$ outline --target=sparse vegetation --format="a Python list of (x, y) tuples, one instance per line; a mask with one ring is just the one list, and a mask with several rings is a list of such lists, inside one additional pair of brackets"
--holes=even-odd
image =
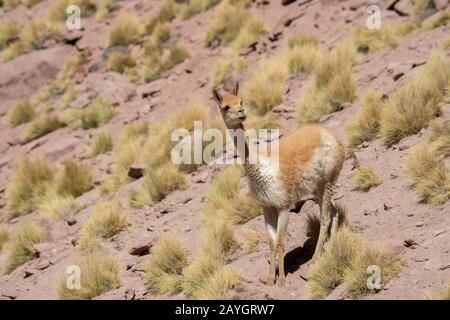
[(244, 100), (251, 110), (259, 115), (263, 115), (265, 114), (283, 101), (284, 87), (285, 82), (288, 76), (288, 70), (286, 65), (276, 60), (263, 60), (260, 64), (257, 69), (251, 73), (244, 84), (243, 90), (242, 92)]
[(180, 292), (182, 289), (183, 276), (182, 275), (183, 270), (188, 264), (188, 252), (181, 241), (174, 234), (169, 234), (163, 236), (155, 245), (152, 249), (151, 253), (145, 265), (145, 273), (146, 284), (150, 291), (156, 294), (167, 293), (171, 294)]
[(425, 294), (425, 299), (430, 300), (450, 300), (450, 283), (445, 290), (444, 288), (441, 292), (432, 294), (433, 293), (429, 293)]
[(22, 141), (25, 143), (41, 137), (58, 129), (64, 126), (64, 124), (59, 118), (56, 114), (44, 114), (34, 119), (32, 122), (30, 122), (22, 134)]
[(44, 194), (49, 185), (53, 183), (54, 179), (54, 169), (45, 158), (38, 157), (32, 160), (30, 160), (27, 156), (23, 156), (20, 160), (12, 176), (11, 181), (6, 191), (6, 207), (9, 212), (11, 217), (27, 214), (36, 208), (39, 200)]
[(148, 82), (156, 79), (160, 77), (162, 73), (166, 72), (187, 59), (191, 57), (188, 50), (183, 44), (179, 43), (174, 43), (170, 48), (166, 50), (156, 51), (150, 55), (144, 58), (144, 62), (143, 75), (144, 80)]
[(203, 232), (200, 251), (190, 266), (186, 268), (183, 288), (187, 295), (196, 299), (230, 299), (232, 290), (239, 289), (242, 279), (237, 272), (224, 265), (231, 260), (234, 252), (240, 247), (233, 233), (233, 223), (242, 223), (260, 214), (259, 210), (249, 197), (239, 195), (240, 185), (240, 173), (238, 167), (231, 167), (226, 169), (215, 178), (205, 206), (203, 212)]
[(82, 194), (87, 191), (91, 188), (93, 183), (92, 178), (91, 171), (89, 165), (81, 163), (79, 164), (72, 160), (66, 160), (64, 163), (64, 167), (62, 171), (57, 180), (57, 184), (59, 193), (63, 195), (76, 197)]
[(87, 252), (93, 252), (98, 246), (98, 240), (101, 238), (109, 238), (123, 230), (127, 227), (127, 217), (121, 204), (117, 201), (110, 202), (101, 202), (96, 205), (87, 221), (84, 224), (80, 232), (80, 236), (77, 244), (82, 251)]
[(429, 29), (434, 29), (439, 27), (448, 25), (450, 21), (450, 10), (446, 10), (440, 11), (433, 16), (426, 20), (422, 23), (422, 28), (426, 30)]
[(1, 223), (0, 225), (0, 252), (2, 252), (2, 251), (9, 239), (9, 233), (7, 229)]
[(296, 74), (300, 72), (305, 72), (309, 73), (313, 72), (318, 65), (319, 65), (322, 58), (322, 54), (316, 46), (312, 45), (292, 45), (294, 46), (286, 51), (286, 57), (288, 65), (289, 74), (292, 75)]
[(349, 146), (352, 149), (364, 142), (373, 140), (377, 135), (379, 131), (381, 113), (384, 105), (383, 96), (380, 92), (374, 91), (367, 91), (363, 97), (361, 103), (361, 105), (354, 119), (351, 120), (346, 127), (346, 133)]
[(81, 114), (81, 127), (84, 129), (97, 128), (104, 124), (109, 122), (116, 114), (116, 110), (112, 107), (110, 102), (106, 99), (102, 98), (97, 98), (92, 101), (89, 104), (83, 111)]
[(139, 190), (131, 194), (131, 205), (134, 207), (141, 207), (145, 205), (151, 205), (162, 200), (166, 195), (175, 190), (182, 189), (186, 186), (186, 181), (185, 174), (179, 170), (176, 166), (168, 162), (151, 170), (145, 172), (143, 185)]
[(97, 20), (101, 20), (99, 21), (105, 20), (109, 18), (112, 11), (116, 10), (119, 6), (118, 5), (117, 0), (103, 0), (99, 2), (97, 10), (97, 11), (95, 16)]
[(185, 20), (186, 20), (199, 13), (207, 10), (221, 2), (221, 0), (190, 0), (186, 2), (181, 4), (179, 8), (179, 13), (178, 15), (180, 19)]
[(447, 201), (450, 197), (450, 173), (445, 163), (445, 157), (450, 156), (450, 143), (448, 134), (450, 129), (448, 125), (444, 126), (433, 126), (431, 134), (421, 143), (412, 148), (406, 157), (405, 162), (407, 170), (414, 182), (414, 188), (419, 197), (419, 201), (436, 204), (441, 204)]
[(239, 273), (235, 270), (227, 266), (221, 267), (212, 274), (208, 279), (196, 292), (195, 297), (202, 300), (221, 300), (238, 298), (231, 294), (232, 290), (239, 290), (241, 286), (242, 278)]
[(36, 252), (33, 245), (44, 241), (45, 233), (43, 229), (36, 223), (30, 221), (18, 225), (13, 232), (6, 248), (7, 256), (3, 269), (3, 273), (8, 274), (26, 262), (35, 258), (36, 256)]
[(108, 42), (108, 46), (126, 46), (136, 41), (143, 35), (144, 31), (144, 27), (137, 17), (127, 11), (121, 11), (114, 24), (110, 32)]
[(355, 40), (355, 45), (358, 51), (366, 53), (372, 53), (377, 51), (383, 48), (393, 48), (397, 46), (397, 36), (394, 28), (390, 27), (385, 27), (378, 29), (369, 29), (366, 27), (358, 27), (356, 30)]
[(38, 208), (39, 213), (43, 218), (68, 221), (73, 219), (76, 213), (81, 209), (78, 202), (74, 198), (72, 195), (62, 195), (56, 191), (47, 191), (44, 199), (38, 204)]
[(442, 51), (436, 50), (432, 52), (427, 63), (423, 69), (395, 92), (387, 101), (381, 115), (380, 126), (380, 132), (385, 144), (389, 146), (398, 142), (404, 137), (419, 132), (422, 128), (427, 127), (432, 119), (440, 114), (441, 110), (440, 103), (442, 101), (443, 93), (450, 82), (450, 64)]
[(312, 299), (323, 299), (335, 288), (343, 283), (347, 288), (352, 296), (356, 297), (369, 291), (366, 284), (367, 278), (366, 270), (368, 266), (373, 265), (379, 266), (382, 272), (382, 286), (390, 280), (401, 270), (403, 263), (400, 258), (383, 250), (370, 247), (360, 236), (352, 232), (349, 227), (343, 226), (337, 232), (324, 246), (324, 251), (318, 259), (311, 267), (309, 273), (308, 289)]
[(236, 224), (242, 224), (252, 219), (261, 214), (261, 210), (249, 195), (241, 195), (241, 169), (237, 166), (232, 166), (220, 172), (213, 182), (207, 198), (204, 210), (204, 216), (206, 221), (213, 219), (214, 221), (218, 217), (226, 217), (226, 220)]
[(263, 234), (260, 229), (258, 232), (258, 230), (248, 229), (244, 234), (244, 250), (246, 254), (256, 251), (258, 245)]
[(80, 284), (81, 288), (76, 290), (68, 288), (67, 283), (68, 279), (64, 275), (58, 284), (57, 292), (59, 299), (72, 300), (81, 300), (92, 299), (101, 294), (116, 288), (120, 287), (119, 266), (117, 259), (110, 255), (106, 255), (98, 252), (97, 253), (87, 255), (81, 263), (80, 266), (80, 276), (81, 274)]
[(42, 21), (33, 21), (29, 24), (23, 27), (22, 28), (18, 36), (18, 40), (12, 43), (5, 49), (3, 53), (3, 57), (6, 61), (11, 60), (18, 56), (30, 51), (34, 50), (41, 49), (44, 42), (48, 39), (54, 36), (58, 33), (58, 30), (54, 27)]
[(12, 21), (8, 21), (4, 22), (0, 22), (0, 51), (1, 51), (6, 48), (9, 44), (9, 42), (18, 37), (20, 32), (20, 28), (18, 24)]
[(11, 104), (6, 115), (7, 121), (13, 128), (21, 124), (31, 121), (34, 115), (35, 106), (33, 104), (30, 99), (24, 98), (25, 99), (20, 99)]
[(112, 150), (113, 146), (112, 138), (109, 132), (105, 131), (100, 131), (95, 137), (92, 148), (92, 155), (94, 156), (105, 153)]
[(353, 74), (353, 65), (355, 58), (355, 49), (351, 43), (347, 42), (342, 42), (337, 44), (331, 53), (323, 57), (315, 69), (311, 79), (308, 84), (304, 95), (298, 104), (299, 118), (299, 124), (302, 125), (319, 121), (321, 116), (341, 110), (343, 103), (353, 101), (356, 94), (356, 83)]
[(113, 71), (120, 73), (129, 73), (131, 68), (134, 68), (136, 65), (136, 61), (130, 53), (127, 53), (116, 51), (109, 56), (107, 63), (107, 69)]
[(374, 169), (370, 166), (360, 166), (354, 170), (354, 177), (356, 185), (357, 190), (368, 191), (372, 188), (382, 184), (382, 179), (375, 173)]
[(228, 0), (225, 0), (220, 3), (215, 10), (206, 28), (205, 41), (206, 45), (211, 46), (215, 40), (224, 45), (233, 41), (234, 41), (234, 50), (238, 50), (249, 45), (256, 40), (259, 36), (267, 31), (267, 29), (262, 21), (245, 8), (245, 6), (238, 2), (234, 3)]

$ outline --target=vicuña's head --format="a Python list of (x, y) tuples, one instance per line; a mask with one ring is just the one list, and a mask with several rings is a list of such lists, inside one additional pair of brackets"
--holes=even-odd
[(238, 96), (239, 84), (237, 81), (235, 87), (233, 94), (228, 93), (222, 96), (218, 92), (216, 89), (213, 89), (213, 95), (219, 107), (224, 121), (226, 126), (230, 129), (234, 129), (240, 126), (242, 122), (246, 120), (246, 114), (241, 100)]

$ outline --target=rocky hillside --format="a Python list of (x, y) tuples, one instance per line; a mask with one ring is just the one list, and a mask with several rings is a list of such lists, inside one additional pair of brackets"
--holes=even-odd
[[(450, 282), (450, 97), (450, 5), (448, 1), (391, 0), (375, 2), (380, 10), (381, 29), (367, 29), (369, 1), (247, 0), (214, 0), (20, 1), (0, 1), (0, 215), (0, 299), (48, 299), (71, 298), (120, 299), (246, 298), (251, 299), (417, 299), (446, 290)], [(204, 127), (220, 127), (219, 112), (211, 94), (214, 86), (222, 92), (232, 90), (236, 81), (240, 81), (241, 95), (250, 115), (249, 126), (279, 128), (282, 138), (303, 125), (317, 122), (332, 129), (346, 146), (346, 158), (333, 199), (345, 207), (350, 233), (368, 245), (396, 257), (399, 267), (389, 275), (383, 273), (381, 290), (352, 289), (344, 274), (319, 293), (314, 289), (320, 269), (312, 263), (307, 228), (307, 214), (319, 214), (314, 202), (306, 204), (300, 214), (291, 214), (286, 241), (286, 287), (267, 285), (269, 247), (261, 214), (248, 197), (245, 179), (238, 178), (240, 173), (220, 165), (200, 165), (187, 168), (175, 167), (167, 157), (171, 149), (170, 132), (179, 126), (192, 130), (193, 120), (202, 120)], [(73, 2), (81, 8), (81, 29), (67, 29), (65, 8)], [(64, 288), (65, 276), (72, 265), (81, 267), (81, 291)], [(221, 243), (221, 258), (200, 269), (215, 243)], [(221, 183), (235, 192), (225, 200)], [(240, 219), (223, 222), (219, 216), (233, 217), (244, 212)]]

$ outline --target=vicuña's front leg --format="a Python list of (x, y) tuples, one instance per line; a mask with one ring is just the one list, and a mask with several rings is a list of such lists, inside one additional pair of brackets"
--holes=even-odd
[(269, 237), (270, 252), (269, 261), (269, 275), (267, 283), (273, 285), (275, 282), (275, 259), (277, 251), (276, 252), (277, 238), (277, 232), (278, 214), (276, 210), (272, 208), (264, 208), (263, 213), (264, 211), (264, 216), (266, 229)]
[(279, 274), (279, 282), (280, 286), (285, 286), (285, 270), (284, 266), (285, 244), (285, 235), (288, 223), (288, 217), (289, 219), (288, 211), (281, 211), (278, 216), (277, 237), (278, 264)]

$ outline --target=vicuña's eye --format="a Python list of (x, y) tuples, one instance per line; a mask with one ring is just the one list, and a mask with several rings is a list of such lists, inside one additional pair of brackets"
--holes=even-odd
[(231, 106), (228, 105), (224, 106), (223, 110), (226, 111), (227, 111), (231, 108), (229, 107)]

